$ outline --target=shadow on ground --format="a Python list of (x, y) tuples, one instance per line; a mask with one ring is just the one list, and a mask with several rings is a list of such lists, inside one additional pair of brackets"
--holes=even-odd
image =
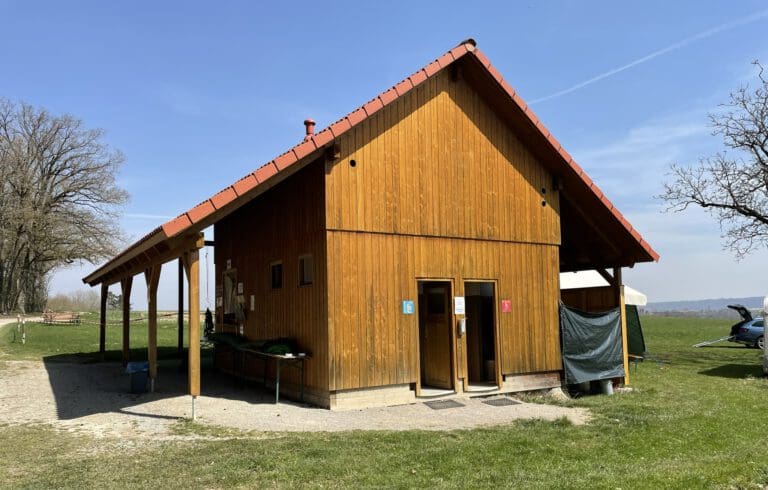
[(756, 364), (728, 364), (705, 370), (699, 371), (699, 374), (716, 377), (743, 379), (749, 377), (762, 377), (763, 374), (761, 366)]
[(736, 349), (743, 350), (746, 348), (744, 345), (738, 344), (732, 344), (728, 345), (707, 345), (699, 347), (699, 348), (710, 349)]
[[(142, 410), (142, 406), (150, 402), (188, 395), (188, 378), (186, 369), (178, 358), (176, 348), (158, 348), (158, 375), (155, 385), (155, 391), (151, 393), (130, 394), (130, 378), (119, 361), (109, 361), (99, 362), (99, 353), (90, 353), (47, 356), (43, 360), (55, 401), (58, 420), (69, 420), (100, 413), (121, 413), (129, 415), (163, 419), (177, 419), (178, 417), (163, 415)], [(264, 389), (260, 383), (249, 382), (218, 371), (213, 368), (212, 351), (204, 351), (201, 360), (201, 395), (258, 404), (272, 404), (274, 400), (274, 391)], [(120, 351), (106, 352), (105, 359), (120, 359)], [(142, 359), (136, 355), (131, 359)]]

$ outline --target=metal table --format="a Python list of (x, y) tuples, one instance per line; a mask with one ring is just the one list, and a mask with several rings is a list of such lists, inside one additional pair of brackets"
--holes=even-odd
[(264, 365), (263, 370), (263, 384), (266, 390), (267, 382), (267, 369), (269, 361), (275, 361), (275, 403), (279, 403), (280, 380), (282, 369), (291, 367), (299, 370), (301, 375), (300, 392), (300, 400), (304, 402), (305, 374), (304, 376), (305, 361), (310, 357), (306, 355), (301, 356), (289, 354), (274, 354), (262, 352), (255, 349), (244, 347), (237, 347), (236, 350), (252, 355), (263, 360)]

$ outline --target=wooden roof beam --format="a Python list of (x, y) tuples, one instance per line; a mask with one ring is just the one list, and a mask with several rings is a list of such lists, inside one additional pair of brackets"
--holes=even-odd
[(125, 278), (142, 273), (147, 269), (155, 266), (159, 266), (172, 260), (180, 258), (183, 254), (192, 250), (197, 250), (203, 247), (205, 242), (203, 233), (196, 233), (196, 234), (185, 236), (171, 241), (166, 251), (158, 251), (156, 247), (152, 247), (152, 254), (149, 250), (141, 254), (143, 261), (138, 257), (116, 269), (102, 278), (97, 279), (92, 285), (100, 283), (105, 283), (109, 285), (120, 281)]
[(590, 216), (585, 213), (582, 209), (561, 192), (561, 197), (567, 202), (569, 207), (574, 210), (579, 217), (593, 230), (595, 234), (615, 252), (617, 256), (621, 257), (622, 255), (621, 251), (605, 233), (601, 229)]
[(597, 268), (596, 271), (607, 281), (610, 286), (615, 287), (616, 285), (616, 278), (607, 271), (606, 269), (602, 268)]

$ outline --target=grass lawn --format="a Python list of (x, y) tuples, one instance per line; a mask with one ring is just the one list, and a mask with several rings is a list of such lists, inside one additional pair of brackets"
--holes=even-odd
[[(52, 325), (30, 322), (26, 324), (26, 344), (22, 345), (15, 323), (7, 326), (0, 332), (0, 359), (33, 360), (39, 359), (86, 362), (99, 360), (99, 320), (98, 313), (81, 314), (81, 324), (77, 325), (62, 324)], [(176, 317), (158, 319), (158, 359), (173, 358), (177, 356), (178, 330)], [(107, 320), (105, 360), (117, 361), (121, 359), (122, 347), (122, 317), (120, 311), (109, 311)], [(147, 356), (148, 327), (147, 320), (132, 322), (130, 334), (131, 360), (146, 360)], [(132, 317), (137, 319), (142, 318), (142, 314), (133, 312)], [(188, 334), (185, 325), (184, 338), (186, 347)]]
[[(200, 488), (276, 486), (281, 487), (426, 487), (609, 488), (764, 488), (768, 483), (768, 381), (762, 378), (759, 351), (728, 343), (700, 349), (690, 348), (693, 343), (726, 335), (729, 321), (644, 317), (644, 329), (648, 350), (672, 361), (662, 369), (652, 362), (642, 363), (632, 375), (633, 393), (581, 398), (567, 403), (590, 408), (595, 418), (586, 426), (573, 426), (565, 422), (524, 422), (502, 427), (444, 432), (372, 432), (285, 434), (235, 433), (181, 421), (177, 426), (179, 434), (199, 434), (202, 438), (176, 441), (154, 441), (143, 447), (128, 447), (121, 441), (68, 433), (38, 426), (0, 428), (0, 485), (16, 487), (181, 487)], [(2, 343), (0, 351), (8, 353), (8, 344)]]

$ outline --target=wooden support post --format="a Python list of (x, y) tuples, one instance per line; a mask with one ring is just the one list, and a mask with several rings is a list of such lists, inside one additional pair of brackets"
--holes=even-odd
[(133, 276), (129, 276), (121, 280), (122, 308), (122, 331), (123, 335), (122, 342), (122, 362), (123, 366), (126, 366), (130, 359), (130, 298), (132, 286)]
[(182, 367), (186, 364), (184, 354), (184, 348), (183, 344), (184, 340), (184, 321), (183, 317), (184, 313), (184, 268), (183, 259), (179, 257), (178, 264), (178, 348), (178, 354)]
[(102, 283), (101, 291), (100, 304), (99, 340), (99, 351), (101, 360), (103, 361), (105, 356), (106, 340), (106, 319), (107, 307), (108, 283)]
[(620, 309), (622, 341), (623, 363), (625, 373), (624, 382), (625, 385), (629, 385), (630, 378), (629, 371), (628, 341), (626, 312), (624, 296), (624, 291), (621, 268), (614, 268), (613, 276), (615, 281), (615, 285), (617, 298), (617, 303)]
[(189, 311), (188, 356), (188, 375), (189, 391), (192, 398), (192, 420), (196, 420), (196, 400), (200, 393), (200, 317), (199, 294), (199, 249), (204, 246), (204, 236), (199, 234), (194, 244), (194, 248), (184, 253), (182, 258), (188, 281), (188, 307)]
[(148, 309), (148, 351), (150, 391), (154, 391), (155, 382), (157, 375), (157, 292), (161, 268), (160, 264), (152, 266), (145, 270), (145, 277), (147, 285)]
[(188, 365), (189, 391), (193, 398), (199, 396), (200, 392), (200, 318), (199, 295), (199, 251), (195, 249), (184, 254), (183, 259), (188, 281), (188, 287), (189, 327), (188, 340), (189, 344), (188, 351)]

